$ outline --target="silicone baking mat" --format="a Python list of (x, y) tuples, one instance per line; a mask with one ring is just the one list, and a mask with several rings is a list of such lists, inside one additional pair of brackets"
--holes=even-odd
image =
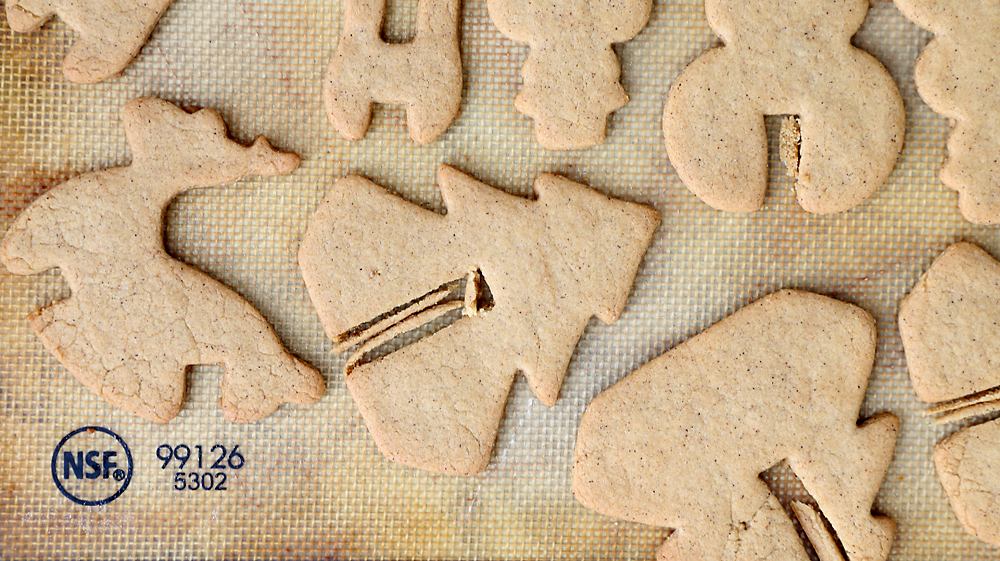
[[(211, 365), (192, 369), (184, 411), (167, 425), (157, 425), (113, 408), (81, 386), (43, 348), (24, 320), (26, 314), (69, 293), (57, 270), (29, 278), (0, 273), (0, 558), (178, 558), (649, 559), (669, 531), (596, 515), (575, 502), (569, 485), (575, 432), (585, 407), (594, 396), (641, 365), (755, 299), (784, 286), (813, 290), (862, 306), (877, 318), (879, 339), (875, 368), (862, 414), (891, 410), (903, 421), (896, 454), (875, 507), (899, 522), (893, 560), (988, 559), (1000, 554), (962, 531), (935, 476), (931, 447), (956, 427), (930, 427), (910, 386), (895, 317), (900, 300), (935, 256), (955, 240), (971, 240), (1000, 256), (996, 229), (968, 225), (957, 211), (957, 196), (937, 180), (949, 124), (920, 101), (913, 86), (912, 65), (930, 36), (906, 20), (888, 0), (875, 1), (855, 41), (889, 68), (907, 102), (906, 146), (889, 180), (863, 205), (845, 214), (813, 217), (799, 208), (776, 152), (777, 117), (768, 120), (772, 152), (769, 190), (763, 210), (746, 216), (720, 213), (700, 202), (681, 185), (664, 152), (660, 122), (667, 92), (683, 66), (718, 41), (706, 23), (702, 0), (657, 0), (648, 25), (633, 41), (617, 46), (630, 103), (611, 117), (607, 143), (587, 151), (546, 152), (534, 140), (532, 123), (512, 107), (527, 49), (504, 38), (491, 23), (483, 0), (469, 0), (463, 5), (461, 36), (465, 81), (461, 114), (445, 135), (427, 147), (409, 141), (402, 108), (380, 106), (363, 142), (345, 142), (325, 120), (320, 85), (342, 25), (342, 2), (310, 0), (175, 0), (125, 76), (92, 86), (72, 85), (62, 77), (59, 65), (74, 32), (59, 20), (25, 36), (0, 23), (0, 225), (4, 230), (34, 197), (74, 174), (127, 163), (130, 159), (119, 118), (123, 106), (135, 96), (157, 96), (184, 106), (216, 108), (242, 142), (264, 133), (275, 146), (301, 154), (303, 166), (290, 177), (246, 182), (184, 194), (168, 209), (167, 245), (172, 254), (225, 282), (260, 309), (292, 351), (322, 369), (330, 384), (322, 400), (313, 406), (287, 406), (260, 422), (239, 426), (224, 421), (217, 403), (221, 369)], [(442, 477), (393, 464), (379, 454), (342, 380), (343, 355), (332, 354), (298, 272), (295, 254), (310, 217), (335, 179), (356, 172), (427, 208), (443, 211), (434, 171), (444, 162), (508, 192), (527, 196), (538, 174), (555, 171), (614, 196), (653, 205), (663, 217), (620, 321), (610, 326), (593, 319), (576, 352), (556, 407), (543, 406), (519, 377), (512, 391), (487, 472), (473, 477)], [(99, 506), (76, 505), (58, 490), (51, 475), (52, 457), (64, 436), (92, 425), (118, 434), (133, 455), (130, 485), (112, 502)], [(385, 37), (399, 42), (413, 35), (415, 1), (390, 2)], [(803, 493), (791, 471), (778, 465), (767, 479), (784, 502)], [(75, 437), (97, 439), (122, 448), (103, 432), (84, 432)]]

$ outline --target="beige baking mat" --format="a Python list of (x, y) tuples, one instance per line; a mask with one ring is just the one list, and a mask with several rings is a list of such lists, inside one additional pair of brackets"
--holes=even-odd
[[(875, 2), (855, 42), (887, 65), (905, 97), (908, 121), (905, 150), (887, 183), (864, 205), (843, 215), (816, 217), (801, 211), (775, 155), (765, 208), (749, 216), (716, 213), (682, 187), (666, 157), (659, 126), (666, 93), (683, 66), (718, 41), (705, 22), (702, 0), (657, 1), (648, 26), (632, 42), (618, 47), (630, 103), (611, 117), (608, 142), (587, 152), (545, 152), (534, 140), (531, 122), (512, 108), (526, 47), (511, 43), (491, 24), (483, 0), (464, 4), (461, 39), (466, 82), (461, 115), (441, 139), (423, 148), (409, 142), (401, 108), (379, 108), (364, 142), (343, 141), (324, 118), (320, 83), (342, 26), (342, 2), (311, 0), (176, 0), (125, 77), (92, 87), (65, 82), (58, 67), (73, 33), (59, 21), (25, 37), (0, 24), (0, 225), (4, 230), (28, 201), (69, 176), (130, 161), (118, 115), (129, 98), (154, 95), (185, 106), (217, 108), (243, 142), (265, 133), (276, 146), (302, 154), (304, 164), (293, 176), (209, 189), (180, 197), (168, 211), (168, 247), (173, 254), (227, 283), (260, 309), (292, 350), (324, 371), (330, 386), (319, 404), (288, 407), (258, 423), (237, 426), (224, 421), (218, 406), (220, 368), (193, 368), (185, 409), (164, 427), (116, 410), (84, 389), (44, 350), (23, 319), (27, 313), (69, 293), (56, 270), (33, 278), (0, 274), (0, 558), (183, 558), (650, 559), (668, 531), (603, 517), (574, 502), (569, 483), (575, 431), (585, 406), (595, 395), (642, 364), (758, 297), (784, 286), (810, 289), (860, 305), (877, 317), (880, 344), (864, 414), (891, 410), (903, 420), (896, 456), (875, 506), (899, 522), (894, 560), (988, 559), (1000, 553), (962, 532), (933, 473), (931, 446), (955, 427), (933, 428), (917, 414), (922, 407), (910, 388), (895, 317), (899, 300), (938, 253), (958, 239), (974, 241), (1000, 256), (996, 229), (973, 227), (959, 216), (955, 195), (937, 180), (948, 124), (918, 99), (912, 77), (913, 63), (930, 36), (906, 21), (888, 0)], [(520, 377), (512, 391), (492, 460), (485, 474), (465, 478), (437, 476), (392, 464), (379, 454), (342, 380), (343, 355), (332, 354), (298, 273), (294, 255), (311, 215), (336, 177), (357, 172), (425, 207), (443, 210), (434, 179), (438, 164), (446, 162), (508, 192), (525, 195), (537, 174), (555, 171), (617, 197), (654, 205), (663, 218), (622, 318), (610, 327), (594, 320), (579, 344), (557, 406), (548, 408), (535, 399)], [(87, 425), (107, 428), (121, 437), (134, 457), (130, 484), (116, 500), (102, 506), (75, 505), (56, 488), (50, 471), (53, 454), (63, 437)], [(388, 37), (399, 41), (413, 33), (414, 1), (391, 2)], [(783, 499), (802, 493), (793, 475), (778, 468), (769, 481)], [(106, 434), (83, 432), (73, 442), (113, 448)], [(166, 452), (192, 456), (182, 470), (176, 457), (163, 469)], [(773, 150), (778, 120), (769, 119)], [(180, 472), (184, 491), (173, 490)]]

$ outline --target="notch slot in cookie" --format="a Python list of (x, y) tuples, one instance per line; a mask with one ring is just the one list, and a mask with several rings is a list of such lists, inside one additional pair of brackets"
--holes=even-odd
[(334, 348), (334, 352), (339, 353), (374, 337), (410, 316), (423, 310), (434, 306), (450, 298), (453, 299), (456, 292), (464, 291), (465, 277), (442, 285), (436, 289), (422, 296), (382, 314), (371, 320), (347, 331), (339, 336)]
[[(480, 270), (473, 270), (465, 277), (448, 282), (431, 292), (380, 316), (345, 333), (342, 340), (335, 348), (339, 353), (355, 345), (360, 345), (347, 361), (347, 373), (360, 364), (370, 362), (389, 354), (447, 327), (464, 316), (476, 316), (492, 309), (494, 305), (492, 293)], [(403, 341), (404, 336), (426, 327), (415, 339)]]
[(809, 558), (817, 558), (821, 561), (845, 561), (847, 558), (845, 549), (837, 537), (830, 524), (817, 505), (815, 500), (787, 461), (781, 461), (762, 473), (761, 477), (771, 492), (778, 500), (796, 529)]
[(790, 506), (799, 524), (820, 561), (845, 561), (845, 557), (827, 522), (818, 509), (808, 504), (797, 501), (791, 501)]
[(995, 387), (984, 391), (949, 401), (936, 404), (928, 408), (923, 412), (923, 416), (936, 416), (931, 424), (940, 425), (961, 421), (973, 417), (986, 415), (1000, 410), (1000, 387)]
[(785, 166), (789, 175), (794, 178), (798, 178), (799, 165), (801, 154), (801, 123), (798, 115), (786, 115), (782, 117), (779, 135), (779, 155), (780, 159)]

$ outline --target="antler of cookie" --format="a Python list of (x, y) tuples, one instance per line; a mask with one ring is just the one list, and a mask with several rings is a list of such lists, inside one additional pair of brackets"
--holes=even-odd
[(895, 0), (897, 7), (914, 22), (937, 35), (923, 51), (915, 66), (915, 81), (919, 94), (932, 109), (952, 120), (954, 126), (948, 139), (948, 158), (940, 170), (940, 179), (945, 185), (959, 193), (959, 205), (962, 215), (971, 223), (993, 225), (1000, 224), (1000, 163), (995, 155), (1000, 151), (1000, 92), (996, 89), (1000, 76), (1000, 62), (997, 58), (994, 46), (1000, 29), (1000, 7), (990, 2), (961, 1)]
[(14, 31), (25, 33), (35, 30), (56, 14), (79, 34), (63, 62), (63, 74), (71, 81), (79, 83), (95, 83), (117, 75), (137, 56), (159, 19), (169, 6), (170, 0), (6, 0), (6, 11), (8, 23)]
[(610, 45), (631, 40), (647, 23), (652, 5), (652, 0), (575, 0), (560, 2), (541, 2), (537, 0), (488, 0), (487, 4), (491, 19), (504, 35), (513, 40), (529, 44), (531, 49), (522, 68), (523, 88), (515, 100), (517, 110), (535, 120), (536, 138), (543, 147), (553, 150), (569, 150), (593, 147), (605, 141), (608, 115), (626, 104), (629, 99), (619, 81), (620, 69), (617, 57)]
[(712, 207), (729, 212), (751, 212), (762, 206), (766, 189), (768, 164), (764, 115), (795, 115), (801, 132), (782, 135), (784, 160), (792, 160), (798, 201), (805, 210), (815, 213), (842, 212), (860, 204), (886, 180), (903, 145), (905, 114), (899, 91), (887, 71), (872, 57), (849, 42), (866, 15), (869, 0), (762, 0), (754, 2), (706, 0), (707, 19), (726, 44), (702, 54), (683, 71), (672, 88), (664, 110), (663, 127), (669, 159), (686, 187)]
[[(535, 182), (538, 201), (530, 201), (501, 192), (444, 165), (437, 174), (448, 213), (443, 216), (400, 199), (362, 177), (350, 176), (336, 183), (310, 223), (298, 255), (304, 280), (329, 337), (339, 343), (371, 338), (375, 346), (451, 312), (464, 308), (464, 316), (429, 336), (379, 358), (363, 360), (373, 345), (365, 345), (347, 365), (346, 382), (380, 450), (390, 459), (426, 470), (467, 475), (482, 471), (488, 463), (510, 387), (518, 370), (524, 373), (534, 394), (547, 405), (554, 405), (575, 347), (593, 315), (610, 324), (621, 313), (641, 260), (659, 220), (655, 211), (641, 205), (614, 200), (575, 182), (552, 175), (541, 175)], [(446, 300), (452, 282), (466, 277), (464, 298)]]
[[(896, 526), (890, 518), (872, 516), (871, 508), (892, 456), (899, 425), (897, 417), (884, 413), (856, 425), (875, 355), (875, 320), (860, 308), (808, 292), (780, 291), (755, 302), (643, 366), (595, 398), (585, 410), (578, 435), (573, 470), (573, 493), (585, 506), (609, 515), (675, 530), (658, 551), (658, 559), (674, 561), (716, 561), (740, 559), (808, 559), (791, 521), (758, 475), (785, 458), (831, 524), (851, 561), (882, 561), (888, 557)], [(797, 509), (808, 531), (820, 539), (817, 548), (826, 559), (835, 559), (824, 524), (805, 509)]]
[(362, 140), (370, 124), (373, 103), (405, 104), (409, 134), (413, 141), (422, 144), (432, 142), (448, 128), (459, 112), (462, 92), (462, 69), (458, 39), (458, 25), (460, 14), (460, 0), (419, 0), (416, 35), (411, 42), (404, 44), (388, 44), (383, 41), (380, 34), (387, 0), (345, 0), (344, 26), (340, 41), (328, 68), (323, 93), (328, 118), (342, 136), (350, 140)]
[(225, 418), (240, 423), (263, 418), (285, 402), (310, 403), (320, 398), (326, 384), (318, 371), (290, 354), (261, 314), (235, 292), (194, 268), (167, 255), (163, 245), (163, 214), (171, 199), (186, 190), (232, 182), (251, 175), (275, 176), (289, 173), (300, 164), (297, 155), (274, 151), (262, 137), (249, 148), (228, 139), (223, 122), (214, 111), (204, 110), (191, 114), (159, 99), (137, 99), (128, 104), (124, 114), (125, 128), (133, 153), (132, 165), (81, 175), (53, 188), (30, 204), (9, 229), (0, 246), (0, 259), (14, 274), (34, 274), (58, 266), (72, 290), (72, 296), (32, 313), (28, 319), (46, 348), (84, 385), (116, 406), (157, 422), (167, 422), (178, 414), (183, 403), (187, 365), (215, 363), (224, 364), (221, 403)]

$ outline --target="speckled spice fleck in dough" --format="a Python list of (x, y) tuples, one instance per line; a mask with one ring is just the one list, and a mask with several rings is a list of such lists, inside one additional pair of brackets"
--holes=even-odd
[(874, 319), (860, 308), (808, 292), (782, 291), (756, 301), (634, 372), (594, 399), (585, 412), (578, 435), (573, 475), (573, 492), (583, 504), (601, 513), (676, 530), (658, 550), (658, 558), (676, 561), (733, 561), (739, 559), (808, 560), (791, 522), (758, 474), (785, 458), (832, 525), (852, 561), (883, 561), (889, 554), (896, 526), (890, 518), (872, 516), (871, 508), (892, 456), (899, 426), (895, 415), (879, 414), (860, 426), (856, 425), (874, 359), (876, 338)]
[[(945, 413), (937, 422), (948, 422), (991, 413), (1000, 408), (996, 386), (1000, 385), (1000, 328), (1000, 264), (986, 252), (971, 243), (959, 243), (949, 247), (923, 275), (900, 306), (899, 325), (912, 383), (919, 397), (926, 402), (946, 402), (930, 409), (929, 413)], [(959, 520), (969, 533), (989, 543), (1000, 546), (1000, 480), (995, 469), (1000, 462), (1000, 421), (996, 420), (961, 430), (936, 445), (934, 458), (939, 476)]]
[(924, 50), (915, 67), (915, 82), (920, 95), (935, 111), (952, 119), (954, 128), (948, 140), (949, 156), (941, 170), (940, 177), (944, 184), (960, 193), (959, 204), (962, 214), (967, 220), (979, 224), (1000, 224), (1000, 138), (1000, 59), (997, 55), (997, 38), (1000, 34), (1000, 7), (997, 3), (972, 0), (895, 0), (897, 7), (918, 25), (935, 33), (936, 37)]
[(169, 6), (171, 0), (6, 0), (6, 12), (8, 24), (16, 32), (29, 32), (38, 28), (56, 14), (79, 34), (63, 62), (63, 74), (71, 81), (79, 83), (95, 83), (117, 75), (137, 56), (159, 19)]
[[(762, 206), (766, 190), (768, 161), (764, 115), (798, 115), (801, 132), (796, 188), (799, 204), (811, 213), (833, 213), (849, 210), (873, 194), (892, 171), (904, 140), (905, 113), (899, 91), (885, 68), (871, 56), (850, 44), (851, 37), (864, 20), (869, 0), (706, 0), (705, 9), (710, 25), (726, 44), (698, 56), (681, 74), (670, 91), (662, 119), (669, 160), (686, 186), (703, 201), (720, 211), (751, 212)], [(795, 142), (783, 135), (782, 142)]]
[(531, 49), (522, 69), (523, 88), (515, 100), (516, 109), (535, 120), (536, 137), (543, 147), (553, 150), (583, 149), (601, 144), (605, 139), (608, 114), (627, 104), (628, 97), (619, 81), (620, 69), (617, 57), (610, 44), (631, 40), (647, 23), (652, 5), (652, 0), (565, 0), (558, 2), (531, 0), (488, 0), (487, 4), (491, 19), (504, 35), (516, 41), (529, 44)]
[[(396, 329), (377, 322), (390, 337), (448, 311), (438, 287), (468, 275), (463, 318), (425, 338), (368, 363), (348, 362), (346, 382), (381, 452), (395, 461), (426, 470), (454, 474), (474, 474), (487, 467), (510, 387), (518, 370), (523, 373), (536, 396), (547, 405), (554, 405), (576, 345), (593, 315), (610, 324), (621, 314), (641, 260), (658, 223), (658, 214), (648, 207), (611, 199), (582, 185), (554, 175), (542, 175), (535, 181), (536, 202), (508, 195), (445, 165), (437, 175), (448, 214), (443, 216), (400, 199), (362, 177), (348, 176), (335, 184), (310, 223), (299, 253), (303, 277), (329, 338), (342, 343), (356, 327), (393, 310)], [(493, 307), (480, 310), (474, 293), (489, 286)]]
[(189, 189), (232, 183), (248, 176), (287, 175), (299, 165), (298, 155), (274, 151), (262, 136), (249, 148), (228, 140), (223, 120), (210, 109), (190, 114), (166, 102), (153, 99), (137, 99), (127, 105), (123, 121), (133, 156), (131, 165), (81, 175), (53, 188), (29, 205), (7, 232), (0, 246), (0, 259), (12, 273), (28, 275), (59, 267), (74, 295), (30, 314), (29, 322), (49, 351), (84, 385), (116, 406), (157, 422), (165, 422), (178, 415), (184, 400), (187, 365), (221, 362), (225, 367), (220, 401), (226, 419), (244, 423), (265, 417), (285, 402), (310, 403), (320, 398), (326, 383), (316, 370), (288, 353), (263, 316), (235, 292), (199, 271), (167, 255), (163, 245), (163, 214), (171, 199)]
[(411, 139), (420, 144), (430, 143), (447, 130), (459, 113), (462, 93), (462, 68), (458, 38), (460, 0), (419, 0), (415, 36), (411, 42), (404, 44), (388, 44), (380, 39), (386, 0), (344, 0), (344, 26), (339, 44), (328, 68), (323, 93), (328, 118), (342, 136), (350, 140), (362, 140), (370, 124), (373, 103), (406, 104), (407, 125)]

